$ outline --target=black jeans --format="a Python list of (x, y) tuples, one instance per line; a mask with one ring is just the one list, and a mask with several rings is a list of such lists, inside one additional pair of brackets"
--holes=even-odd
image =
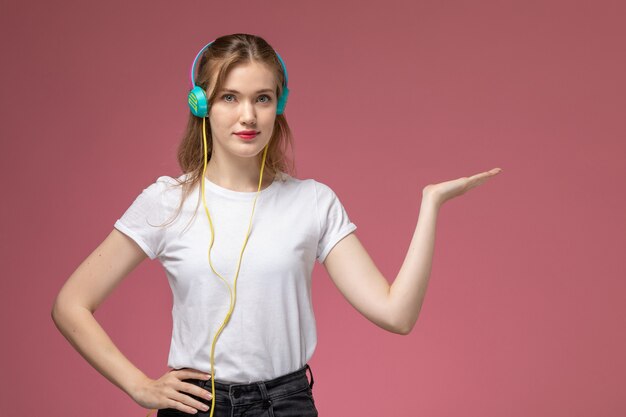
[[(254, 382), (246, 384), (224, 384), (215, 379), (215, 406), (214, 417), (317, 417), (318, 414), (312, 392), (314, 381), (311, 367), (307, 364), (297, 371), (276, 378), (271, 380)], [(194, 415), (174, 409), (168, 408), (158, 410), (157, 417), (181, 416), (189, 416)], [(211, 412), (211, 400), (184, 393), (205, 404), (210, 408), (206, 411), (198, 410), (197, 417), (209, 417)], [(212, 388), (212, 380), (186, 379), (182, 381), (197, 385), (210, 392)], [(311, 376), (310, 384), (306, 374), (307, 368)]]

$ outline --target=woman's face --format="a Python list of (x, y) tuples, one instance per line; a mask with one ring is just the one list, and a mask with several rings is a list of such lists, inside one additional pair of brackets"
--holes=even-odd
[[(218, 154), (225, 154), (242, 158), (251, 158), (262, 152), (272, 135), (276, 114), (277, 102), (275, 77), (265, 64), (254, 62), (238, 65), (231, 69), (225, 80), (222, 90), (218, 91), (213, 103), (210, 107), (209, 116), (214, 150)], [(252, 129), (257, 135), (251, 139), (243, 139), (235, 133)]]

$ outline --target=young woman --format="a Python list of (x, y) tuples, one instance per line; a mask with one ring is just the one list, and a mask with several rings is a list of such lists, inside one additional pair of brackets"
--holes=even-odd
[[(331, 187), (311, 179), (296, 179), (284, 152), (291, 143), (291, 132), (284, 113), (288, 92), (288, 73), (280, 55), (262, 38), (245, 33), (219, 37), (200, 50), (191, 68), (190, 117), (177, 157), (183, 174), (175, 178), (163, 175), (145, 189), (116, 223), (112, 232), (69, 278), (56, 299), (51, 315), (61, 332), (90, 364), (142, 406), (157, 411), (158, 417), (199, 413), (203, 416), (254, 416), (297, 417), (318, 416), (312, 391), (314, 380), (308, 363), (316, 347), (316, 332), (311, 295), (311, 273), (316, 260), (325, 266), (334, 283), (350, 304), (376, 325), (395, 333), (408, 335), (417, 319), (429, 280), (437, 212), (444, 202), (473, 188), (498, 173), (499, 169), (424, 187), (418, 224), (400, 272), (391, 287), (354, 234), (356, 227)], [(173, 292), (173, 329), (168, 364), (171, 369), (156, 380), (146, 376), (119, 351), (92, 315), (118, 284), (145, 258), (160, 259)], [(201, 202), (206, 216), (196, 216)]]

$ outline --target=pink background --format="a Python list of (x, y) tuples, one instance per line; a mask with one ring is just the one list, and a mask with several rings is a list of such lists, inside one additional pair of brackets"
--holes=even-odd
[[(111, 232), (113, 224), (145, 186), (160, 176), (180, 173), (174, 155), (187, 118), (188, 70), (194, 55), (208, 42), (225, 33), (246, 32), (261, 35), (278, 50), (289, 68), (291, 94), (286, 113), (295, 134), (297, 176), (325, 182), (336, 191), (357, 227), (357, 235), (390, 283), (395, 279), (415, 229), (423, 186), (500, 167), (502, 174), (444, 206), (439, 215), (431, 280), (420, 317), (410, 336), (388, 333), (361, 316), (340, 294), (321, 265), (315, 265), (313, 291), (319, 339), (311, 364), (315, 377), (314, 396), (321, 416), (626, 416), (626, 283), (625, 253), (626, 103), (625, 7), (621, 1), (262, 1), (177, 1), (10, 1), (0, 5), (2, 148), (0, 153), (3, 182), (1, 311), (3, 372), (0, 399), (3, 414), (30, 416), (145, 416), (148, 412), (91, 367), (57, 330), (49, 314), (55, 296), (75, 268)], [(165, 372), (171, 332), (171, 293), (159, 261), (145, 262), (103, 304), (95, 315), (121, 351), (150, 377), (157, 378)]]

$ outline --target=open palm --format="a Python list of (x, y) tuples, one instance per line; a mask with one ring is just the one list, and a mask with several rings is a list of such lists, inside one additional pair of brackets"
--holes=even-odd
[(479, 173), (469, 177), (464, 177), (436, 184), (428, 184), (423, 190), (423, 195), (434, 198), (436, 202), (440, 205), (453, 198), (461, 195), (473, 188), (483, 183), (488, 179), (498, 174), (502, 170), (499, 168), (495, 168), (488, 171)]

